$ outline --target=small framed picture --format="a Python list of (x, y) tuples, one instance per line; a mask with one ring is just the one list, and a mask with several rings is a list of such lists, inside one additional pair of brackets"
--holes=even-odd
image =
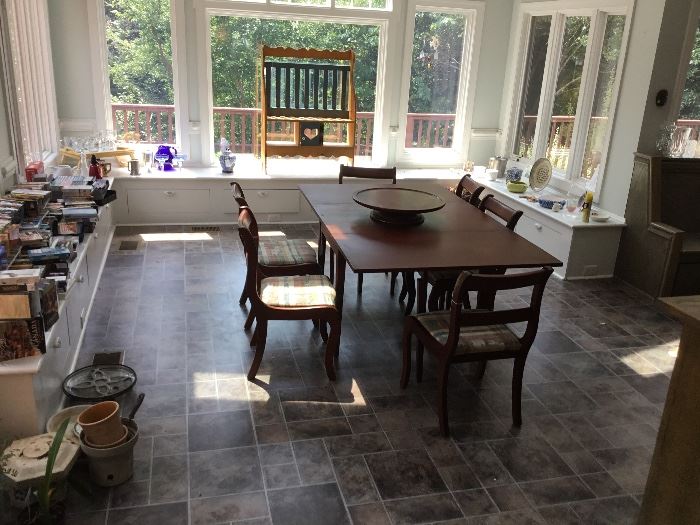
[(323, 122), (300, 122), (300, 146), (319, 146), (323, 145)]

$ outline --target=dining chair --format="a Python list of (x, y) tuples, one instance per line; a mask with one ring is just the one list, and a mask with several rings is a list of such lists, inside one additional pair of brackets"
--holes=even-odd
[[(512, 396), (512, 419), (515, 426), (522, 425), (521, 402), (522, 379), (527, 356), (537, 333), (542, 299), (546, 283), (553, 271), (549, 266), (533, 271), (504, 275), (485, 275), (466, 272), (461, 273), (452, 292), (450, 310), (418, 314), (407, 318), (404, 325), (403, 340), (403, 360), (400, 384), (402, 390), (406, 388), (410, 379), (412, 335), (417, 337), (416, 362), (416, 380), (421, 383), (422, 377), (424, 349), (435, 356), (437, 363), (438, 389), (438, 411), (440, 432), (445, 436), (449, 436), (447, 398), (448, 371), (453, 363), (480, 362), (479, 378), (483, 377), (487, 360), (513, 359)], [(495, 311), (463, 309), (463, 298), (471, 291), (495, 295), (498, 291), (523, 289), (532, 287), (529, 305)], [(515, 334), (508, 325), (522, 322), (528, 323), (522, 336)]]
[(467, 173), (460, 180), (455, 189), (456, 194), (471, 204), (478, 207), (480, 203), (480, 194), (485, 190), (484, 186), (478, 184), (471, 176), (471, 174)]
[(335, 380), (334, 361), (339, 353), (340, 332), (341, 328), (340, 314), (335, 305), (335, 290), (327, 276), (318, 274), (306, 275), (279, 275), (260, 278), (259, 265), (259, 240), (255, 218), (250, 208), (244, 206), (239, 209), (238, 230), (246, 255), (247, 270), (245, 284), (246, 292), (252, 303), (252, 311), (257, 322), (253, 338), (256, 349), (254, 357), (247, 375), (249, 380), (254, 380), (262, 360), (266, 344), (268, 322), (274, 320), (305, 320), (320, 321), (321, 326), (330, 325), (330, 335), (321, 334), (326, 343), (325, 360), (326, 373), (329, 379)]
[[(396, 168), (376, 168), (347, 166), (341, 163), (339, 173), (339, 184), (343, 184), (343, 180), (349, 178), (391, 181), (392, 184), (396, 184), (397, 179)], [(331, 249), (329, 254), (330, 272), (330, 279), (334, 280), (334, 254)], [(358, 272), (358, 280), (357, 293), (361, 295), (363, 286), (363, 273)], [(392, 297), (394, 293), (397, 272), (392, 272), (390, 290)]]
[[(427, 309), (431, 311), (447, 307), (450, 294), (460, 273), (460, 270), (448, 270), (444, 271), (433, 271), (423, 272), (418, 280), (417, 291), (419, 312), (426, 312), (427, 285), (431, 284), (432, 288), (430, 294), (427, 298)], [(514, 230), (523, 212), (512, 208), (497, 200), (493, 195), (489, 194), (480, 201), (479, 209), (503, 223), (509, 230)], [(480, 273), (499, 274), (505, 273), (505, 269), (497, 269), (481, 270)], [(479, 307), (488, 307), (490, 301), (486, 295), (481, 295)], [(468, 298), (465, 297), (465, 304), (468, 304)]]
[[(316, 252), (304, 239), (269, 239), (265, 238), (258, 243), (258, 254), (259, 270), (263, 276), (269, 277), (276, 276), (313, 274), (322, 274), (323, 272), (318, 263)], [(233, 196), (239, 207), (249, 207), (242, 188), (238, 182), (231, 182)], [(243, 305), (248, 298), (245, 286), (238, 303)], [(257, 229), (257, 222), (255, 222), (255, 234), (259, 239), (259, 233)]]

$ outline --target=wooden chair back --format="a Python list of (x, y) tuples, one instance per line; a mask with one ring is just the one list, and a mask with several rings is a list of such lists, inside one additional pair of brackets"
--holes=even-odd
[(356, 178), (382, 180), (391, 180), (392, 184), (396, 184), (396, 168), (372, 168), (348, 166), (341, 164), (339, 174), (339, 184), (343, 184), (343, 178)]
[(257, 285), (258, 251), (258, 245), (259, 241), (257, 221), (251, 209), (246, 206), (239, 207), (238, 227), (238, 231), (243, 247), (246, 259), (247, 270), (244, 288), (248, 296), (253, 304), (261, 302), (258, 294)]
[(520, 218), (524, 213), (521, 211), (517, 211), (499, 201), (492, 194), (488, 194), (481, 202), (479, 209), (485, 212), (488, 212), (497, 217), (504, 222), (507, 228), (514, 230)]
[(484, 190), (485, 188), (472, 179), (471, 174), (465, 174), (456, 186), (455, 191), (456, 194), (471, 204), (478, 207), (480, 202), (479, 196)]
[[(472, 273), (468, 271), (463, 272), (457, 280), (452, 294), (449, 335), (446, 343), (449, 351), (454, 354), (458, 342), (461, 326), (483, 326), (527, 322), (527, 326), (524, 334), (520, 339), (522, 349), (526, 353), (532, 344), (537, 333), (542, 299), (546, 283), (553, 272), (551, 266), (532, 271), (505, 275), (487, 275)], [(532, 287), (530, 302), (528, 306), (501, 310), (463, 310), (463, 298), (471, 291), (495, 296), (498, 291), (520, 289)]]
[(234, 199), (239, 206), (248, 206), (243, 190), (239, 183), (235, 182), (231, 182), (230, 185), (231, 185)]

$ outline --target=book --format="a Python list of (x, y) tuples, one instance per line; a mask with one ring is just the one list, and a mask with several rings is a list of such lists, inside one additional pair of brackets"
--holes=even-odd
[(24, 285), (28, 291), (33, 291), (36, 284), (44, 274), (44, 266), (40, 266), (29, 269), (17, 269), (0, 271), (0, 286), (11, 285)]
[(69, 249), (64, 247), (42, 247), (44, 248), (31, 249), (26, 252), (28, 256), (33, 263), (45, 261), (67, 261), (70, 257), (71, 253)]
[(37, 318), (21, 319), (4, 321), (0, 321), (0, 361), (4, 361), (40, 355), (46, 352), (45, 332), (42, 318)]
[(33, 305), (32, 314), (33, 317), (41, 316), (44, 326), (44, 330), (47, 330), (57, 322), (59, 318), (58, 307), (58, 291), (56, 282), (48, 279), (43, 279), (36, 285), (36, 289), (32, 294), (33, 298), (32, 307)]
[(22, 319), (32, 317), (31, 298), (29, 292), (25, 291), (8, 292), (0, 291), (0, 319)]

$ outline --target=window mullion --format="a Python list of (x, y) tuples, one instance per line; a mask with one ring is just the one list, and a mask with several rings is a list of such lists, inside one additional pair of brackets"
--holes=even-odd
[(545, 156), (546, 151), (546, 146), (549, 134), (551, 117), (558, 74), (558, 65), (560, 60), (565, 22), (566, 17), (561, 14), (554, 14), (550, 31), (544, 75), (535, 134), (533, 158), (536, 159)]
[(567, 179), (574, 179), (581, 172), (586, 144), (586, 140), (589, 127), (599, 68), (606, 23), (606, 14), (600, 11), (596, 11), (592, 18), (581, 81), (572, 137), (572, 144), (569, 161), (567, 168)]

